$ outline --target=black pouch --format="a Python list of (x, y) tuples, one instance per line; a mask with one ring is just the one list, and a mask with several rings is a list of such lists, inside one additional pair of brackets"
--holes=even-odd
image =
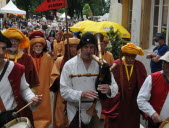
[(5, 124), (18, 117), (20, 116), (18, 115), (14, 116), (12, 115), (14, 111), (15, 112), (17, 110), (9, 110), (11, 111), (2, 112), (0, 115), (0, 128), (6, 128), (2, 126), (6, 125)]

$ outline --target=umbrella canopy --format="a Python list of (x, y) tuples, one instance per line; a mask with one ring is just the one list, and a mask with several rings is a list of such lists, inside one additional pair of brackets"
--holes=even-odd
[(119, 30), (121, 38), (130, 38), (130, 34), (124, 27), (117, 23), (108, 21), (101, 21), (103, 22), (98, 22), (83, 30), (83, 33), (88, 32), (94, 33), (98, 33), (98, 32), (103, 34), (106, 35), (108, 31), (109, 32), (112, 28), (114, 31)]
[(86, 21), (80, 21), (75, 24), (71, 27), (70, 28), (71, 32), (72, 31), (80, 32), (79, 31), (81, 32), (86, 28), (89, 26), (93, 25), (95, 22), (96, 24), (96, 22), (88, 20), (84, 20)]
[(8, 4), (0, 9), (0, 13), (6, 13), (19, 14), (26, 14), (26, 11), (21, 10), (16, 7), (16, 5), (11, 1), (13, 0), (10, 0)]

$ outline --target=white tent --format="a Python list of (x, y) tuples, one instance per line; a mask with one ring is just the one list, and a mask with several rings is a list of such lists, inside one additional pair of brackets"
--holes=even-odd
[(13, 0), (10, 0), (8, 4), (0, 9), (0, 13), (6, 13), (19, 14), (26, 14), (26, 11), (21, 10), (16, 7), (16, 5), (11, 1)]
[[(60, 16), (58, 17), (61, 19), (65, 19), (65, 13), (64, 13)], [(67, 19), (70, 19), (69, 15), (68, 17), (67, 15)]]
[(109, 16), (109, 13), (105, 13), (103, 16), (99, 16), (101, 17), (97, 20), (101, 21), (108, 20)]

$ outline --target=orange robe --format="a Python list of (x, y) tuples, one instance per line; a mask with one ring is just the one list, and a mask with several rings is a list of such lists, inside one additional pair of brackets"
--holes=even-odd
[(57, 57), (62, 55), (63, 57), (64, 53), (64, 49), (65, 45), (64, 47), (64, 42), (62, 41), (58, 43), (57, 40), (54, 40), (53, 48), (54, 50), (54, 59), (58, 58)]
[(43, 95), (42, 100), (43, 98), (43, 101), (37, 108), (33, 113), (34, 122), (35, 128), (46, 128), (51, 124), (52, 118), (51, 108), (50, 93), (49, 86), (50, 88), (50, 76), (53, 65), (53, 61), (49, 54), (45, 53), (43, 53), (43, 55), (40, 62), (39, 72), (38, 70), (36, 60), (34, 57), (32, 57), (35, 67), (37, 71), (40, 82), (40, 86), (37, 87), (36, 90), (37, 95)]
[[(68, 128), (68, 124), (69, 126), (67, 116), (64, 114), (65, 110), (65, 106), (64, 102), (63, 104), (64, 100), (61, 96), (59, 89), (59, 84), (60, 84), (59, 80), (60, 78), (61, 66), (63, 63), (62, 64), (63, 60), (63, 55), (62, 57), (58, 57), (53, 66), (52, 72), (51, 75), (51, 88), (55, 88), (54, 91), (55, 89), (54, 93), (55, 91), (55, 96), (56, 100), (55, 98), (54, 109), (54, 121), (55, 125), (54, 123), (55, 127), (53, 128)], [(58, 80), (56, 84), (56, 79)]]
[(112, 53), (111, 53), (107, 51), (105, 51), (103, 55), (103, 59), (111, 66), (112, 65), (114, 61), (114, 57), (113, 57)]

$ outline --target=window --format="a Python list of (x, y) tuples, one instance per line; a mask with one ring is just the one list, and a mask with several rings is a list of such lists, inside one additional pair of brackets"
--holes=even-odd
[(133, 0), (130, 0), (129, 9), (129, 20), (128, 24), (129, 22), (128, 27), (128, 31), (131, 32), (131, 28), (132, 16), (132, 10), (133, 4)]
[(151, 22), (150, 26), (151, 24), (150, 28), (151, 26), (150, 35), (150, 42), (151, 46), (153, 44), (153, 40), (152, 40), (155, 33), (160, 33), (162, 32), (166, 34), (166, 42), (168, 45), (169, 39), (169, 0), (152, 0), (151, 15)]

